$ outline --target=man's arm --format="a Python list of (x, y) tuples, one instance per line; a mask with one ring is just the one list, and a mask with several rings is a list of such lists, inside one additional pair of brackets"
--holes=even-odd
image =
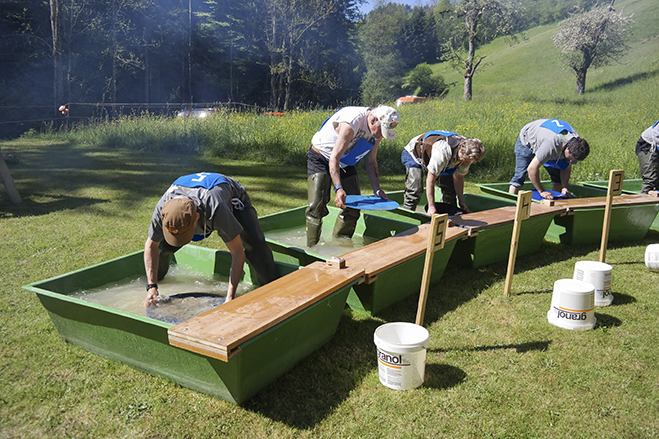
[(431, 216), (436, 213), (435, 198), (435, 182), (438, 176), (430, 172), (428, 172), (426, 180), (426, 192), (428, 204), (428, 208), (427, 215)]
[(381, 139), (376, 139), (375, 146), (371, 149), (366, 158), (365, 168), (371, 184), (373, 191), (374, 195), (375, 195), (386, 200), (388, 198), (385, 192), (380, 188), (379, 179), (379, 172), (377, 160), (377, 154), (379, 146)]
[[(159, 256), (159, 242), (155, 242), (150, 238), (146, 239), (144, 253), (144, 263), (147, 280), (147, 284), (157, 284), (157, 279)], [(146, 298), (143, 304), (144, 308), (155, 304), (156, 299), (159, 294), (156, 287), (152, 287), (147, 292)]]
[[(346, 151), (353, 137), (354, 132), (350, 124), (344, 122), (339, 124), (339, 134), (329, 160), (329, 168), (330, 174), (334, 187), (341, 185), (340, 166), (339, 162), (341, 158)], [(346, 192), (342, 189), (336, 190), (335, 201), (336, 206), (340, 208), (345, 208)]]
[(464, 176), (455, 172), (453, 176), (454, 185), (460, 209), (465, 213), (469, 213), (469, 210), (464, 199)]
[(228, 289), (225, 303), (233, 299), (237, 290), (238, 286), (243, 274), (243, 268), (246, 257), (243, 245), (239, 235), (230, 241), (225, 243), (232, 257), (229, 280), (229, 287)]
[(561, 183), (562, 187), (561, 192), (564, 195), (569, 196), (569, 191), (568, 187), (571, 174), (571, 169), (572, 165), (570, 164), (565, 170), (561, 170), (560, 175)]
[(550, 192), (545, 191), (541, 183), (540, 178), (540, 168), (543, 166), (535, 156), (527, 168), (529, 179), (532, 183), (535, 188), (542, 197), (548, 199), (554, 199)]

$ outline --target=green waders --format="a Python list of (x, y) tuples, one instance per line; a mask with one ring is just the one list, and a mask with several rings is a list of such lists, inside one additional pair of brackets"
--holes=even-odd
[(312, 175), (308, 176), (308, 206), (305, 213), (306, 219), (307, 246), (312, 247), (317, 244), (320, 239), (322, 230), (322, 218), (330, 213), (327, 208), (329, 201), (332, 182), (330, 175), (322, 173), (317, 173)]
[(421, 194), (423, 193), (424, 183), (424, 171), (420, 168), (410, 167), (406, 169), (406, 174), (404, 198), (404, 208), (411, 210), (415, 210), (420, 201)]
[[(308, 206), (306, 210), (306, 220), (307, 246), (312, 247), (317, 244), (320, 239), (322, 231), (322, 219), (329, 214), (327, 207), (329, 202), (332, 183), (331, 177), (327, 174), (321, 173), (317, 173), (308, 177)], [(341, 211), (337, 218), (333, 231), (333, 236), (339, 236), (351, 238), (354, 233), (354, 231), (361, 212), (357, 209), (347, 208)], [(360, 195), (360, 188), (358, 175), (348, 177), (343, 177), (341, 183), (346, 194), (353, 195)]]

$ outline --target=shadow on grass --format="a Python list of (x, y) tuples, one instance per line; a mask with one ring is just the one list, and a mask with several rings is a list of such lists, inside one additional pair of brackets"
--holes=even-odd
[(445, 390), (456, 386), (464, 382), (468, 375), (462, 370), (456, 367), (446, 364), (429, 364), (427, 363), (425, 367), (425, 375), (422, 387), (431, 388), (439, 390)]
[[(95, 197), (75, 196), (75, 194), (88, 190), (98, 191), (104, 197), (113, 198), (112, 192), (120, 192), (123, 203), (142, 208), (144, 199), (158, 197), (164, 193), (174, 180), (180, 176), (197, 172), (218, 172), (237, 179), (245, 186), (257, 211), (283, 210), (290, 207), (286, 202), (291, 199), (307, 199), (306, 186), (298, 183), (306, 180), (306, 167), (294, 168), (273, 164), (257, 164), (253, 162), (228, 162), (220, 158), (168, 153), (164, 154), (118, 149), (86, 148), (68, 144), (54, 144), (47, 147), (26, 147), (15, 153), (19, 158), (11, 168), (12, 177), (23, 202), (19, 205), (13, 205), (0, 185), (0, 217), (20, 217), (32, 215), (46, 215), (54, 211), (74, 209), (108, 201)], [(265, 196), (272, 193), (272, 188), (276, 188), (281, 197)], [(155, 206), (147, 206), (150, 211)]]
[(655, 69), (650, 71), (637, 73), (623, 78), (619, 78), (613, 81), (608, 82), (594, 87), (590, 90), (591, 92), (602, 91), (612, 91), (623, 86), (628, 85), (636, 81), (640, 80), (651, 79), (659, 75), (659, 69)]
[(608, 329), (619, 326), (623, 323), (621, 320), (615, 317), (606, 314), (594, 313), (597, 320), (596, 324), (596, 328), (606, 328)]
[[(19, 205), (14, 205), (11, 211), (4, 209), (0, 210), (0, 218), (46, 215), (53, 212), (81, 208), (103, 203), (108, 203), (109, 200), (85, 197), (76, 197), (64, 195), (48, 195), (40, 193), (32, 193), (29, 198), (25, 200)], [(36, 201), (39, 199), (48, 201)]]
[(551, 340), (545, 341), (538, 341), (514, 344), (487, 346), (466, 347), (451, 349), (429, 349), (428, 352), (437, 353), (444, 353), (452, 351), (457, 351), (464, 352), (468, 351), (477, 352), (499, 350), (513, 349), (518, 353), (524, 353), (532, 351), (538, 351), (542, 352), (546, 351), (551, 343)]
[(329, 342), (257, 394), (245, 404), (244, 408), (257, 412), (274, 420), (298, 429), (311, 429), (332, 413), (339, 404), (344, 401), (366, 376), (377, 370), (377, 366), (373, 333), (382, 322), (372, 319), (357, 320), (351, 316), (351, 311), (345, 310), (341, 318), (337, 332)]
[(625, 305), (637, 302), (636, 298), (627, 294), (617, 293), (614, 290), (613, 293), (614, 299), (610, 306), (618, 306)]

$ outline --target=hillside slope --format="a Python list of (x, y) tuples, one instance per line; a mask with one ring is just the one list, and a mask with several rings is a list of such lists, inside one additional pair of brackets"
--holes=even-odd
[[(473, 83), (474, 100), (483, 92), (506, 93), (521, 96), (531, 96), (554, 100), (561, 99), (573, 99), (576, 80), (571, 71), (562, 69), (558, 50), (551, 39), (558, 29), (557, 23), (531, 29), (524, 35), (525, 39), (519, 43), (511, 45), (508, 39), (500, 38), (478, 50), (476, 55), (486, 57), (476, 73)], [(587, 76), (586, 87), (586, 95), (599, 91), (614, 92), (620, 89), (625, 93), (636, 92), (651, 88), (658, 88), (659, 56), (659, 9), (655, 0), (618, 0), (615, 4), (616, 11), (621, 11), (626, 15), (632, 15), (635, 22), (628, 43), (631, 49), (618, 63), (597, 69), (590, 69)], [(464, 81), (462, 72), (455, 71), (445, 62), (433, 66), (434, 71), (444, 76), (447, 82), (456, 84), (449, 92), (452, 98), (461, 97)], [(640, 85), (640, 89), (623, 90), (637, 81), (648, 81)]]

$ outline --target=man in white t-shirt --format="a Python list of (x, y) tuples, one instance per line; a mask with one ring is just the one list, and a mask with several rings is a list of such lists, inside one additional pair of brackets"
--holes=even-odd
[(375, 195), (387, 200), (387, 196), (380, 187), (377, 160), (377, 151), (382, 138), (394, 141), (396, 126), (399, 120), (398, 112), (390, 106), (380, 106), (374, 109), (367, 107), (344, 107), (328, 118), (312, 139), (312, 145), (307, 154), (308, 178), (308, 206), (306, 210), (306, 222), (307, 246), (311, 247), (317, 244), (320, 239), (322, 228), (322, 218), (329, 214), (327, 207), (330, 199), (331, 187), (335, 189), (335, 205), (343, 210), (337, 218), (332, 236), (352, 237), (360, 213), (358, 209), (347, 208), (345, 205), (346, 195), (361, 195), (355, 164), (365, 158), (365, 167)]

